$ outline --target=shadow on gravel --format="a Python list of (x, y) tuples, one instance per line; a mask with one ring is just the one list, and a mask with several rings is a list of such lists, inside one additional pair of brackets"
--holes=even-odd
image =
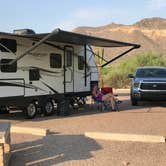
[(13, 120), (23, 122), (27, 121), (31, 121), (34, 122), (47, 120), (52, 119), (62, 119), (70, 117), (83, 116), (97, 114), (101, 114), (111, 112), (109, 111), (101, 111), (97, 108), (98, 106), (94, 104), (88, 104), (84, 106), (79, 108), (80, 109), (75, 109), (71, 110), (71, 114), (66, 116), (58, 116), (56, 113), (56, 111), (53, 115), (49, 116), (43, 116), (40, 114), (39, 114), (33, 119), (26, 119), (23, 114), (22, 111), (19, 111), (11, 112), (8, 114), (0, 114), (0, 121), (1, 119), (4, 120)]
[(10, 162), (10, 166), (23, 166), (21, 165), (33, 166), (37, 165), (50, 166), (54, 164), (62, 163), (66, 161), (75, 160), (84, 160), (89, 159), (93, 157), (92, 151), (96, 151), (102, 149), (102, 148), (95, 140), (88, 138), (83, 135), (50, 135), (46, 137), (35, 141), (12, 145), (12, 156)]

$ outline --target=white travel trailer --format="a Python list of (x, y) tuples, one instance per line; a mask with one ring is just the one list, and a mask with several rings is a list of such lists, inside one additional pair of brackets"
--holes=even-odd
[(140, 45), (110, 40), (71, 32), (63, 31), (59, 29), (54, 30), (52, 33), (46, 34), (37, 34), (33, 31), (28, 29), (22, 30), (15, 30), (14, 33), (6, 33), (0, 32), (0, 101), (1, 111), (10, 106), (16, 106), (24, 110), (25, 114), (28, 118), (34, 118), (39, 107), (41, 107), (46, 116), (52, 114), (54, 110), (55, 102), (58, 106), (58, 114), (65, 115), (69, 113), (69, 104), (73, 104), (74, 101), (81, 99), (91, 94), (91, 88), (93, 84), (97, 84), (99, 79), (97, 67), (95, 61), (95, 54), (90, 46), (105, 47), (130, 47), (129, 50), (111, 60), (106, 62), (101, 68), (132, 50), (139, 47)]

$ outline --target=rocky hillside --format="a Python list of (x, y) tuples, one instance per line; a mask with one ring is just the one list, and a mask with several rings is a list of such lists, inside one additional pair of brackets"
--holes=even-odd
[(166, 29), (166, 19), (160, 18), (151, 18), (147, 19), (144, 19), (135, 23), (134, 26), (141, 28), (156, 29), (157, 30), (158, 29), (159, 30)]
[[(166, 19), (162, 18), (147, 18), (142, 20), (141, 20), (132, 25), (126, 25), (111, 23), (111, 24), (99, 27), (79, 27), (73, 30), (74, 31), (80, 33), (97, 36), (127, 42), (136, 43), (141, 44), (141, 48), (129, 54), (134, 54), (142, 52), (149, 52), (149, 51), (153, 52), (162, 53), (166, 56)], [(105, 54), (105, 56), (110, 57), (114, 56), (115, 54), (119, 52), (119, 50), (106, 49)]]

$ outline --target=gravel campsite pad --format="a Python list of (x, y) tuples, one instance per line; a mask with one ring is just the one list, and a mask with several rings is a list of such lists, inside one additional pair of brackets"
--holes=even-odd
[(18, 113), (17, 119), (14, 115), (5, 115), (1, 121), (9, 121), (13, 124), (29, 127), (39, 127), (49, 129), (51, 131), (49, 135), (45, 137), (22, 134), (12, 134), (12, 155), (10, 163), (10, 166), (28, 165), (30, 166), (41, 165), (46, 166), (57, 165), (70, 166), (68, 165), (77, 166), (120, 166), (130, 165), (133, 166), (163, 166), (166, 162), (166, 143), (151, 143), (129, 142), (107, 141), (97, 140), (85, 137), (84, 133), (89, 131), (121, 133), (158, 135), (166, 136), (166, 128), (165, 124), (166, 120), (166, 116), (165, 103), (143, 103), (136, 107), (130, 106), (129, 96), (127, 95), (119, 95), (119, 98), (124, 101), (120, 106), (120, 112), (100, 112), (91, 107), (86, 107), (87, 110), (82, 110), (68, 117), (59, 117), (55, 115), (48, 117), (38, 117), (32, 120), (27, 120), (23, 119), (22, 115)]

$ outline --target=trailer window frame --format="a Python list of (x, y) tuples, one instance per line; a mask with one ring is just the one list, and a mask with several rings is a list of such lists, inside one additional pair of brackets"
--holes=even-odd
[(66, 56), (65, 54), (66, 58), (64, 59), (66, 60), (65, 65), (66, 63), (66, 67), (72, 67), (73, 63), (73, 51), (69, 49), (66, 49), (65, 52)]
[(17, 49), (17, 43), (15, 39), (1, 38), (0, 39), (0, 51), (3, 52), (10, 52), (10, 51), (14, 53), (16, 53)]
[(62, 68), (62, 55), (58, 53), (50, 53), (50, 68)]
[(9, 62), (13, 61), (13, 59), (9, 59), (3, 58), (0, 60), (0, 65), (1, 63), (0, 68), (1, 72), (8, 73), (16, 73), (17, 71), (17, 61), (10, 65), (7, 63), (11, 63)]
[(36, 69), (30, 69), (29, 72), (29, 80), (32, 81), (38, 81), (40, 78), (40, 72), (38, 68), (34, 68)]
[(85, 58), (82, 56), (78, 56), (78, 70), (84, 70), (85, 66), (85, 62), (84, 64)]

